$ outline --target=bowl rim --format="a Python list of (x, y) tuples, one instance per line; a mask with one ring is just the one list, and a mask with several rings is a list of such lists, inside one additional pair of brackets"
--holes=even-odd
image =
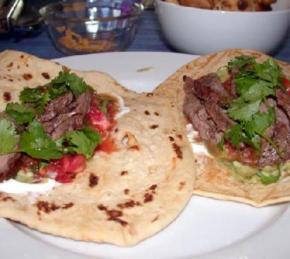
[(71, 1), (65, 2), (60, 1), (52, 3), (42, 6), (39, 10), (39, 12), (44, 19), (45, 21), (48, 17), (54, 20), (62, 20), (73, 23), (86, 22), (92, 22), (96, 21), (101, 22), (106, 22), (131, 18), (138, 17), (140, 16), (144, 9), (144, 6), (140, 3), (133, 3), (132, 8), (133, 6), (133, 12), (129, 14), (123, 14), (119, 16), (104, 17), (94, 18), (93, 19), (81, 17), (65, 17), (63, 14), (49, 11), (51, 8), (53, 11), (53, 8), (60, 5), (63, 6), (70, 6), (74, 3), (83, 3), (83, 1), (79, 0), (75, 0)]
[(269, 11), (233, 11), (219, 10), (205, 9), (180, 5), (174, 3), (168, 2), (165, 0), (155, 0), (155, 4), (157, 5), (159, 5), (157, 4), (170, 6), (170, 8), (183, 9), (188, 10), (186, 11), (192, 10), (192, 11), (216, 14), (231, 15), (271, 15), (283, 13), (290, 13), (290, 7), (286, 9), (282, 9)]

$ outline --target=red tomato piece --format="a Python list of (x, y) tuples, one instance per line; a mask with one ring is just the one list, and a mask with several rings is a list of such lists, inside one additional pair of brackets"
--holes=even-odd
[(39, 174), (43, 176), (56, 173), (55, 180), (62, 183), (67, 183), (71, 182), (74, 178), (76, 174), (84, 170), (86, 166), (86, 160), (84, 156), (80, 155), (65, 155), (59, 160), (52, 161), (49, 165), (45, 167), (40, 170)]
[(102, 151), (107, 153), (111, 153), (116, 151), (117, 149), (117, 147), (113, 139), (111, 138), (107, 138), (105, 139), (104, 139), (102, 143), (97, 147), (97, 150)]
[(107, 118), (105, 114), (96, 107), (94, 106), (92, 106), (87, 114), (87, 118), (90, 125), (97, 129), (101, 131), (104, 131), (110, 128), (111, 124), (109, 120)]
[(59, 161), (60, 166), (64, 172), (78, 173), (84, 170), (86, 166), (86, 160), (84, 156), (82, 155), (66, 155), (61, 159)]
[(289, 80), (285, 78), (282, 80), (283, 85), (288, 89), (290, 88), (290, 80)]

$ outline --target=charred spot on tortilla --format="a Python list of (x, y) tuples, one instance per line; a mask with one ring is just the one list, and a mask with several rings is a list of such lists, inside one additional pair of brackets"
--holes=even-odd
[(146, 95), (147, 97), (151, 97), (155, 94), (151, 93), (147, 93)]
[(155, 129), (159, 127), (159, 125), (155, 124), (151, 125), (150, 124), (150, 129)]
[(171, 142), (174, 142), (175, 141), (174, 137), (170, 136), (168, 137)]
[(41, 73), (42, 77), (48, 80), (50, 79), (50, 77), (49, 73), (45, 72)]
[(107, 220), (110, 221), (114, 221), (124, 226), (128, 225), (128, 222), (119, 218), (123, 216), (123, 215), (122, 211), (114, 209), (109, 209), (105, 206), (103, 204), (99, 204), (98, 207), (98, 209), (105, 212), (107, 216)]
[(187, 183), (183, 181), (179, 183), (179, 185), (178, 190), (181, 191), (184, 187), (186, 184)]
[(160, 115), (159, 112), (154, 112), (155, 117), (156, 116), (159, 116)]
[(22, 76), (24, 80), (28, 81), (32, 79), (33, 78), (32, 74), (28, 73), (24, 73)]
[(173, 149), (176, 154), (177, 158), (182, 159), (183, 158), (183, 154), (181, 149), (180, 146), (175, 143), (172, 143), (172, 145)]
[(5, 67), (10, 68), (13, 66), (13, 62), (11, 62)]
[(121, 172), (120, 174), (121, 176), (128, 175), (128, 171), (126, 170), (122, 171)]
[(132, 208), (136, 206), (140, 206), (141, 205), (140, 202), (132, 200), (128, 200), (128, 201), (121, 203), (117, 204), (117, 207), (121, 209), (125, 209)]
[(3, 98), (5, 102), (10, 102), (12, 99), (11, 93), (6, 91), (3, 93)]
[(144, 194), (144, 198), (143, 202), (146, 203), (154, 201), (153, 200), (153, 195), (150, 193), (146, 193)]
[(38, 210), (37, 214), (40, 215), (41, 213), (42, 212), (48, 214), (57, 210), (62, 209), (68, 209), (74, 206), (74, 204), (72, 202), (66, 203), (62, 205), (57, 205), (53, 202), (43, 201), (38, 201), (35, 206), (36, 206)]
[(123, 189), (125, 190), (123, 191), (125, 195), (128, 195), (130, 192), (130, 190), (126, 188), (127, 189)]
[(150, 186), (149, 189), (150, 190), (154, 191), (157, 187), (157, 184), (154, 184)]
[(144, 114), (146, 115), (150, 115), (150, 112), (147, 110), (145, 110)]
[(91, 173), (89, 177), (89, 187), (91, 187), (91, 188), (96, 186), (97, 184), (98, 186), (99, 178), (99, 177), (92, 173)]

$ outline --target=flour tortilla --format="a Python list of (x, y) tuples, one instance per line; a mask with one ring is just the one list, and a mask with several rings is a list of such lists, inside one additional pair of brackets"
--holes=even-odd
[[(218, 199), (236, 201), (249, 204), (258, 207), (289, 201), (290, 201), (290, 178), (288, 174), (284, 175), (278, 182), (268, 185), (264, 185), (261, 183), (251, 183), (243, 182), (235, 177), (232, 172), (220, 165), (214, 157), (210, 157), (203, 155), (193, 154), (197, 167), (192, 169), (192, 173), (196, 174), (196, 179), (193, 192), (195, 194)], [(229, 60), (236, 56), (244, 55), (248, 55), (256, 57), (258, 61), (264, 61), (270, 57), (257, 51), (238, 49), (233, 49), (211, 54), (198, 58), (180, 68), (176, 73), (171, 76), (155, 90), (155, 94), (161, 96), (166, 96), (172, 98), (173, 102), (176, 102), (181, 116), (183, 116), (182, 110), (184, 96), (183, 87), (183, 76), (189, 76), (195, 79), (212, 72), (216, 72), (221, 67), (227, 65)], [(285, 75), (290, 79), (290, 66), (284, 62), (277, 61), (282, 68)], [(184, 127), (189, 122), (183, 117), (183, 123)]]
[[(60, 185), (49, 192), (38, 197), (0, 193), (0, 216), (17, 221), (39, 231), (60, 236), (79, 240), (110, 243), (122, 246), (134, 245), (164, 228), (177, 217), (191, 197), (194, 180), (194, 176), (191, 171), (193, 167), (191, 151), (185, 140), (186, 136), (180, 122), (178, 112), (168, 100), (151, 94), (144, 94), (138, 95), (125, 89), (109, 76), (103, 73), (93, 72), (75, 72), (100, 93), (114, 93), (123, 97), (126, 105), (131, 111), (119, 119), (113, 133), (118, 150), (110, 154), (99, 151), (88, 163), (85, 171), (78, 174), (73, 183)], [(19, 92), (26, 86), (38, 86), (46, 83), (63, 69), (61, 65), (20, 52), (6, 51), (0, 54), (0, 86), (1, 109), (5, 107), (6, 103), (2, 96), (6, 92), (11, 92), (12, 102), (17, 100)]]

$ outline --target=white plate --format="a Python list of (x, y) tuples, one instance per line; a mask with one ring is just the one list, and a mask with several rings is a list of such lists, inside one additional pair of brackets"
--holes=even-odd
[[(257, 209), (247, 205), (198, 197), (193, 197), (179, 217), (163, 231), (133, 247), (123, 248), (105, 244), (98, 244), (74, 241), (43, 234), (4, 220), (0, 220), (0, 258), (16, 259), (20, 258), (39, 259), (55, 259), (108, 258), (191, 258), (195, 257), (202, 258), (237, 258), (241, 259), (254, 258), (288, 258), (290, 254), (289, 238), (290, 234), (290, 224), (289, 220), (290, 212), (287, 204)], [(97, 70), (111, 73), (121, 84), (138, 91), (151, 91), (161, 82), (178, 68), (196, 56), (170, 53), (130, 52), (112, 53), (68, 57), (57, 60), (63, 64), (75, 69), (86, 70)]]

